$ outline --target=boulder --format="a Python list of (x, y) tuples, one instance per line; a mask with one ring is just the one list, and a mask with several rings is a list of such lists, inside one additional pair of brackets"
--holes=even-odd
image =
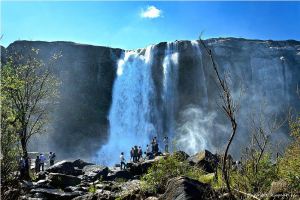
[(102, 191), (101, 189), (101, 191), (94, 193), (87, 194), (82, 196), (79, 196), (73, 199), (74, 200), (115, 200), (116, 198), (111, 192), (107, 191)]
[(64, 160), (62, 161), (61, 161), (48, 168), (46, 171), (50, 173), (57, 173), (70, 175), (77, 176), (81, 174), (82, 174), (82, 170), (75, 168), (74, 163), (75, 162)]
[(132, 174), (129, 171), (125, 170), (115, 170), (117, 171), (113, 171), (109, 173), (106, 179), (109, 180), (127, 180), (132, 179), (134, 178)]
[(75, 176), (63, 174), (55, 173), (50, 173), (48, 177), (49, 181), (50, 181), (50, 185), (51, 185), (58, 188), (64, 188), (70, 186), (75, 186), (81, 183), (81, 179)]
[[(280, 199), (282, 198), (279, 195), (286, 194), (288, 194), (290, 192), (289, 189), (289, 184), (284, 180), (278, 180), (280, 181), (275, 181), (271, 183), (271, 187), (269, 191), (269, 195), (271, 200)], [(280, 197), (277, 197), (275, 196), (279, 196)]]
[(188, 158), (188, 162), (189, 161), (191, 165), (194, 165), (201, 168), (205, 171), (209, 173), (213, 173), (215, 170), (217, 166), (219, 161), (218, 157), (207, 150), (202, 151)]
[(48, 180), (40, 180), (36, 182), (33, 182), (34, 188), (46, 188), (53, 189), (53, 188), (49, 183), (51, 182)]
[(6, 200), (13, 200), (18, 199), (18, 198), (20, 195), (20, 190), (13, 188), (11, 188), (9, 189), (3, 193), (2, 193), (1, 197)]
[(48, 173), (45, 171), (40, 171), (42, 172), (38, 172), (37, 175), (37, 180), (39, 180), (46, 179), (46, 177)]
[(215, 192), (211, 187), (209, 184), (202, 183), (196, 180), (191, 179), (186, 177), (175, 177), (177, 178), (170, 179), (167, 184), (167, 188), (165, 192), (159, 199), (160, 200), (215, 200), (219, 199)]
[(100, 177), (104, 179), (107, 177), (109, 171), (108, 167), (97, 165), (87, 165), (82, 169), (83, 173), (82, 179), (85, 181), (89, 182), (93, 182), (99, 179)]
[(148, 197), (144, 200), (158, 200), (158, 198), (156, 197), (150, 196), (152, 197)]
[(73, 162), (73, 166), (79, 168), (77, 169), (82, 169), (86, 166), (91, 165), (95, 165), (93, 163), (89, 163), (84, 161), (80, 159), (78, 159)]
[(29, 192), (33, 194), (33, 197), (37, 192), (38, 194), (38, 196), (42, 196), (48, 199), (55, 200), (70, 200), (78, 196), (82, 195), (81, 193), (77, 192), (64, 192), (58, 189), (53, 189), (37, 188), (38, 189), (33, 189)]
[(156, 158), (152, 160), (148, 160), (141, 162), (135, 163), (131, 163), (131, 162), (127, 164), (128, 169), (129, 167), (129, 171), (132, 175), (136, 176), (134, 175), (142, 175), (146, 173), (147, 171), (153, 164), (154, 163), (163, 158), (165, 157), (163, 156), (157, 156), (159, 157), (154, 157)]

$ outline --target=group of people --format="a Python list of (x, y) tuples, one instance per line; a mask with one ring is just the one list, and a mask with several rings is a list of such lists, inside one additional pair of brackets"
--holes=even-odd
[(134, 148), (133, 146), (130, 152), (130, 160), (132, 160), (134, 162), (139, 162), (142, 157), (143, 152), (141, 146), (137, 147), (138, 146), (134, 146)]
[[(35, 162), (35, 172), (37, 173), (41, 171), (44, 171), (44, 168), (46, 160), (47, 160), (45, 155), (41, 153), (40, 154), (40, 155), (36, 157)], [(56, 157), (55, 153), (51, 152), (50, 151), (48, 159), (49, 157), (49, 160), (50, 166), (54, 165), (54, 164)]]
[[(146, 153), (146, 158), (151, 159), (152, 159), (160, 153), (159, 151), (159, 147), (157, 139), (157, 137), (154, 137), (151, 142), (151, 147), (150, 149), (150, 145), (147, 144), (146, 148), (146, 152), (144, 152), (145, 155)], [(133, 163), (139, 162), (143, 155), (143, 153), (141, 146), (135, 146), (131, 148), (130, 153), (130, 161), (135, 162)], [(121, 166), (120, 165), (121, 170), (126, 168), (126, 160), (124, 156), (124, 152), (121, 152), (120, 158), (120, 162)], [(168, 136), (164, 137), (163, 141), (165, 149), (164, 149), (166, 154), (167, 153), (169, 152)]]

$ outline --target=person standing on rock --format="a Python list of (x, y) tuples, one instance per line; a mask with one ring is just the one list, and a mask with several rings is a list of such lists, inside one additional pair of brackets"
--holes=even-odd
[(149, 157), (151, 153), (151, 150), (149, 145), (147, 145), (146, 150), (146, 156)]
[(142, 157), (142, 153), (143, 154), (141, 146), (139, 146), (138, 151), (138, 160), (139, 162)]
[[(124, 152), (121, 152), (120, 159), (120, 163), (121, 165), (120, 166), (121, 170), (126, 168), (126, 161), (124, 157)], [(124, 168), (123, 166), (124, 164)]]
[(163, 138), (165, 139), (163, 140), (165, 147), (165, 153), (166, 153), (170, 152), (168, 150), (168, 137), (167, 136)]
[(155, 154), (155, 148), (156, 140), (153, 138), (151, 143), (152, 147), (152, 154)]
[(40, 160), (38, 155), (35, 160), (35, 171), (36, 173), (40, 172)]
[(134, 148), (134, 162), (137, 162), (138, 160), (138, 148), (136, 145)]
[(54, 165), (56, 155), (55, 154), (55, 153), (50, 152), (49, 156), (50, 166)]
[(44, 171), (44, 165), (46, 160), (46, 156), (45, 158), (44, 154), (41, 153), (39, 157), (40, 161), (40, 168), (42, 168), (41, 172), (42, 171)]
[(134, 161), (134, 147), (132, 147), (130, 153), (130, 162), (131, 160)]

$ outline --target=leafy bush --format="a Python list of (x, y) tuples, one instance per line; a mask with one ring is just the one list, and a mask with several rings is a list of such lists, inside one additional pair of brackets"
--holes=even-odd
[(290, 186), (292, 191), (300, 191), (300, 118), (299, 116), (296, 120), (292, 121), (290, 121), (291, 135), (294, 139), (294, 140), (289, 147), (288, 146), (283, 157), (280, 161), (279, 164), (279, 175), (280, 177), (288, 182)]
[[(267, 153), (262, 156), (257, 166), (258, 167), (257, 171), (254, 166), (253, 160), (258, 160), (255, 158), (246, 160), (242, 165), (241, 169), (240, 170), (236, 170), (231, 172), (231, 179), (232, 177), (231, 183), (235, 187), (245, 192), (252, 193), (257, 193), (268, 192), (272, 182), (278, 178), (277, 175), (277, 166), (272, 163), (270, 154)], [(259, 156), (258, 154), (254, 154), (255, 156)]]
[(147, 174), (145, 174), (142, 178), (142, 191), (147, 192), (145, 191), (152, 193), (159, 193), (164, 191), (168, 180), (175, 177), (180, 176), (186, 176), (190, 178), (199, 180), (204, 173), (202, 170), (196, 167), (190, 166), (187, 161), (179, 161), (182, 160), (175, 155), (171, 155), (161, 159), (157, 162), (149, 169)]

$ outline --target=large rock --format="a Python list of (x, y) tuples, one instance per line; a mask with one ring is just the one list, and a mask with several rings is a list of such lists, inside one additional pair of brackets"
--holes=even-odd
[(14, 200), (18, 199), (18, 198), (20, 195), (20, 191), (19, 189), (11, 188), (5, 191), (6, 192), (0, 191), (2, 192), (1, 197), (5, 200)]
[(188, 158), (189, 162), (193, 165), (195, 165), (201, 168), (205, 171), (209, 173), (213, 173), (215, 170), (217, 166), (219, 161), (217, 156), (213, 154), (207, 150), (202, 151)]
[(85, 181), (90, 182), (96, 181), (97, 180), (101, 178), (104, 179), (107, 177), (109, 171), (108, 167), (97, 165), (87, 165), (82, 169), (83, 173), (82, 179)]
[(81, 193), (77, 192), (64, 192), (58, 189), (52, 189), (36, 188), (38, 189), (34, 189), (29, 193), (33, 194), (33, 197), (36, 194), (40, 195), (46, 198), (46, 199), (55, 200), (70, 200), (76, 197), (81, 195)]
[(289, 194), (290, 192), (289, 184), (284, 180), (277, 180), (279, 181), (275, 181), (271, 183), (271, 187), (269, 191), (270, 200), (277, 200), (282, 199), (281, 195), (284, 194)]
[(209, 184), (202, 183), (198, 181), (190, 179), (186, 177), (177, 177), (168, 181), (167, 186), (166, 192), (158, 199), (161, 200), (215, 200), (219, 199), (215, 192), (211, 187)]
[(125, 170), (114, 170), (116, 171), (112, 171), (108, 174), (107, 179), (108, 180), (126, 180), (133, 179), (134, 177), (129, 171)]
[(76, 159), (78, 160), (73, 161), (73, 166), (79, 168), (77, 169), (82, 169), (86, 166), (91, 165), (95, 165), (93, 163), (89, 163), (84, 161), (80, 159)]
[(81, 183), (81, 179), (75, 176), (63, 174), (55, 173), (50, 173), (48, 177), (49, 181), (50, 181), (50, 185), (51, 185), (58, 188), (64, 188), (70, 186), (75, 186)]
[(74, 163), (71, 161), (64, 160), (55, 164), (47, 169), (46, 170), (47, 172), (52, 173), (57, 173), (70, 175), (77, 176), (81, 174), (82, 174), (82, 172), (81, 170), (74, 167)]
[(74, 198), (73, 200), (115, 200), (116, 198), (111, 192), (107, 191), (98, 191), (100, 192), (92, 193), (88, 194)]
[(154, 157), (156, 158), (151, 160), (146, 160), (142, 162), (134, 163), (128, 163), (127, 166), (128, 167), (131, 174), (136, 175), (141, 175), (145, 174), (150, 167), (156, 162), (157, 162), (161, 159), (165, 157), (163, 156), (156, 156), (158, 157)]

